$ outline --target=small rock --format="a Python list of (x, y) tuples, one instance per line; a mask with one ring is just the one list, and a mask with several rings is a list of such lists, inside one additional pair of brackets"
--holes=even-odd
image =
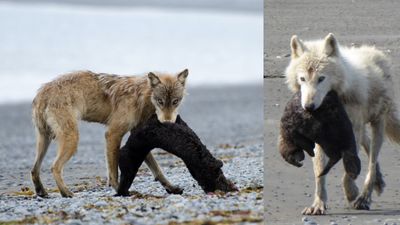
[(102, 201), (97, 201), (94, 205), (97, 207), (103, 207), (109, 205), (106, 201), (100, 200)]
[(75, 220), (71, 219), (73, 220), (68, 220), (66, 223), (66, 224), (71, 225), (81, 225), (82, 224), (80, 220)]

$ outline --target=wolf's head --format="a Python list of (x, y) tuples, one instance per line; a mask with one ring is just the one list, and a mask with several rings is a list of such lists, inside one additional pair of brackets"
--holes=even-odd
[(301, 104), (304, 109), (312, 111), (319, 107), (327, 93), (332, 89), (336, 90), (340, 85), (343, 79), (340, 78), (340, 66), (341, 62), (339, 49), (339, 45), (334, 36), (331, 33), (322, 40), (303, 42), (295, 35), (291, 39), (291, 60), (289, 65), (286, 70), (286, 77), (289, 88), (294, 92), (301, 91)]
[(178, 114), (178, 109), (181, 102), (185, 94), (185, 87), (186, 79), (188, 75), (188, 70), (186, 69), (175, 76), (167, 75), (157, 75), (151, 72), (148, 75), (148, 79), (150, 86), (152, 90), (151, 101), (154, 106), (156, 110), (157, 117), (160, 122), (175, 122), (176, 118)]

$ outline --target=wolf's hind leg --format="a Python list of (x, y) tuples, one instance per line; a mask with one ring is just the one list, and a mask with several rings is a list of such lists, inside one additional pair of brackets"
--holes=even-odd
[(363, 190), (360, 196), (356, 200), (353, 204), (354, 209), (364, 209), (369, 210), (371, 201), (371, 193), (373, 188), (375, 184), (377, 172), (377, 161), (379, 152), (383, 142), (384, 126), (384, 122), (381, 120), (371, 122), (372, 136), (371, 148), (368, 155), (369, 159), (368, 168), (368, 172), (364, 184)]
[(325, 165), (325, 158), (326, 158), (325, 154), (322, 149), (319, 145), (316, 145), (315, 152), (315, 157), (312, 159), (313, 161), (315, 180), (315, 186), (316, 184), (315, 191), (314, 201), (313, 203), (310, 207), (306, 207), (302, 212), (302, 214), (309, 215), (322, 215), (326, 213), (326, 208), (327, 194), (325, 186), (325, 177), (327, 176), (319, 176), (323, 170)]
[(161, 169), (151, 153), (149, 153), (146, 157), (145, 162), (151, 171), (156, 180), (160, 182), (166, 190), (168, 193), (177, 194), (181, 194), (183, 193), (183, 189), (177, 186), (171, 184), (168, 180), (164, 175)]
[(69, 191), (65, 184), (62, 176), (63, 172), (64, 166), (69, 159), (73, 156), (77, 149), (79, 139), (78, 122), (73, 110), (68, 108), (66, 109), (59, 109), (48, 112), (48, 119), (49, 125), (54, 133), (58, 144), (57, 155), (52, 165), (51, 171), (52, 171), (55, 180), (60, 192), (63, 197), (73, 197), (73, 193)]
[[(376, 192), (378, 196), (383, 193), (384, 189), (384, 188), (386, 185), (383, 179), (383, 176), (380, 170), (380, 167), (379, 162), (376, 162), (376, 177), (374, 185), (374, 189)], [(370, 140), (369, 138), (365, 133), (362, 144), (364, 149), (368, 156), (370, 153)]]
[(73, 192), (69, 191), (65, 184), (62, 176), (63, 172), (64, 166), (68, 161), (75, 153), (77, 149), (78, 145), (79, 136), (77, 126), (75, 129), (69, 130), (63, 133), (57, 137), (58, 143), (58, 152), (56, 158), (53, 163), (52, 169), (53, 175), (55, 179), (60, 192), (63, 197), (73, 197)]
[(45, 197), (48, 195), (41, 181), (40, 176), (40, 170), (43, 159), (47, 152), (51, 139), (48, 135), (44, 134), (37, 130), (36, 133), (36, 137), (37, 141), (36, 146), (36, 153), (35, 162), (33, 167), (31, 171), (31, 178), (34, 185), (36, 194), (41, 197)]

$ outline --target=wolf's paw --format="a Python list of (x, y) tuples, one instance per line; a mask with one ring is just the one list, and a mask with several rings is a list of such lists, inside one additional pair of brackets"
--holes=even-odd
[(315, 203), (311, 206), (310, 207), (306, 207), (302, 212), (303, 215), (324, 215), (326, 214), (326, 210), (327, 208), (324, 202), (320, 201), (316, 203)]
[(370, 208), (370, 203), (371, 201), (369, 197), (366, 197), (362, 195), (358, 197), (353, 204), (353, 208), (359, 210), (369, 210)]
[(167, 192), (167, 193), (172, 194), (182, 194), (184, 189), (178, 186), (171, 186), (169, 187), (165, 187), (165, 188)]
[(48, 194), (43, 186), (44, 185), (39, 185), (41, 186), (35, 187), (36, 196), (37, 195), (39, 197), (45, 198), (48, 197)]
[(118, 193), (113, 196), (116, 197), (121, 197), (119, 196), (127, 197), (132, 195), (128, 192), (130, 191), (118, 191), (120, 192), (116, 192)]
[(64, 191), (60, 191), (60, 192), (62, 196), (63, 197), (68, 198), (72, 198), (74, 195), (71, 191), (67, 190), (62, 190)]
[(108, 180), (108, 186), (111, 186), (114, 190), (118, 190), (118, 185), (119, 187), (118, 181), (110, 180)]
[(40, 190), (36, 192), (36, 195), (39, 197), (45, 198), (49, 197), (48, 193), (44, 190)]

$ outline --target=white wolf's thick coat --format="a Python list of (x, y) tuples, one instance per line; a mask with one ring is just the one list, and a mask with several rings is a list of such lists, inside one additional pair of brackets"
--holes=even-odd
[[(369, 157), (368, 173), (362, 193), (358, 196), (358, 189), (353, 180), (345, 174), (343, 178), (343, 188), (348, 201), (353, 203), (353, 207), (357, 209), (368, 209), (371, 201), (371, 193), (373, 188), (380, 194), (385, 186), (377, 159), (385, 134), (393, 141), (400, 143), (400, 123), (395, 102), (390, 71), (390, 62), (383, 52), (371, 46), (351, 47), (340, 46), (333, 35), (329, 34), (325, 39), (303, 42), (294, 35), (291, 40), (291, 60), (286, 70), (286, 81), (290, 89), (294, 92), (301, 91), (303, 109), (314, 110), (318, 108), (329, 91), (334, 90), (338, 93), (352, 122), (358, 148), (363, 146)], [(315, 150), (317, 156), (313, 159), (316, 178), (316, 190), (314, 204), (303, 211), (304, 214), (325, 214), (327, 195), (325, 188), (325, 177), (316, 177), (323, 168), (325, 161), (323, 154), (318, 145)], [(371, 125), (371, 141), (366, 134), (366, 124)]]

